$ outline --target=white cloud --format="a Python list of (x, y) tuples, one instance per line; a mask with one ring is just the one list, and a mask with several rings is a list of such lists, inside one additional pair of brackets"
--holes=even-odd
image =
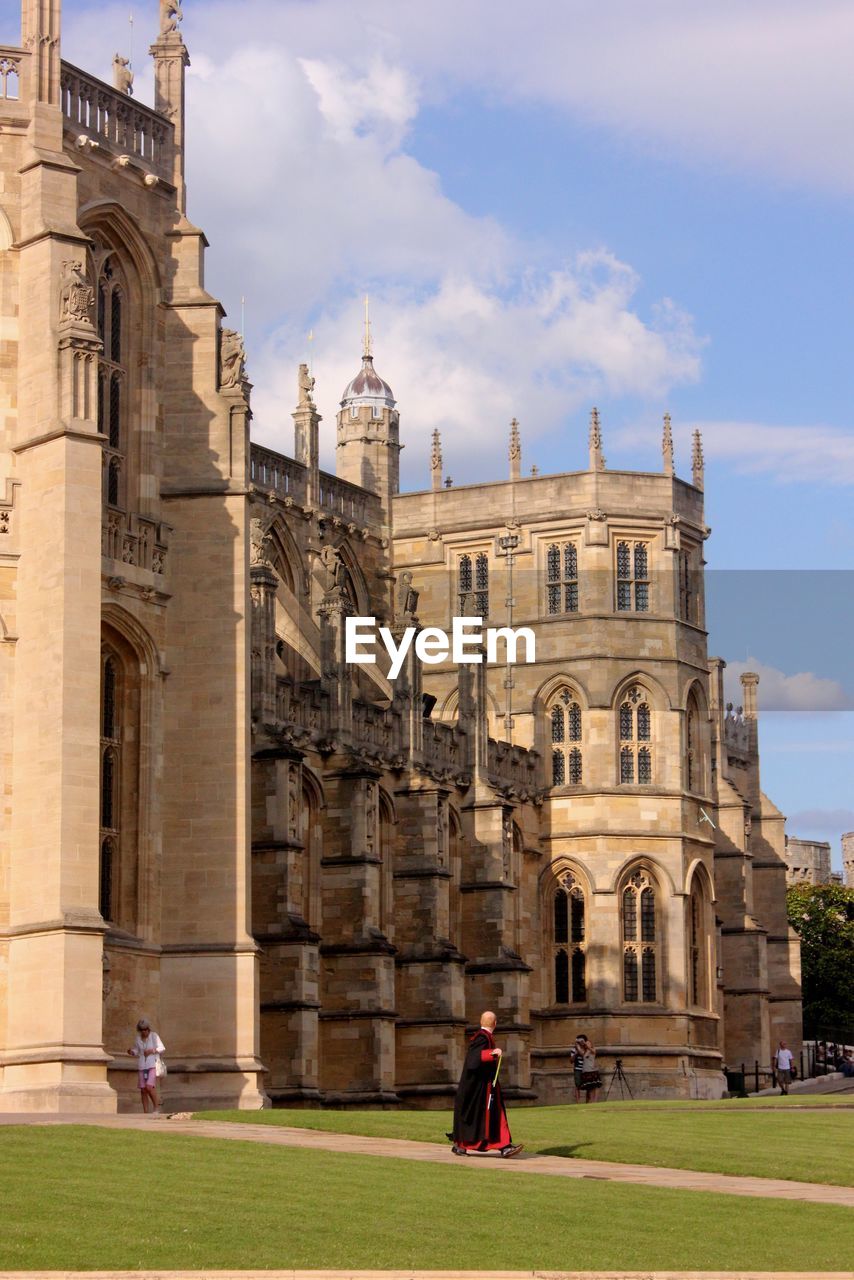
[(727, 664), (725, 675), (726, 699), (740, 705), (743, 700), (739, 678), (746, 670), (759, 674), (758, 703), (761, 711), (838, 711), (854, 709), (854, 701), (838, 681), (822, 677), (810, 672), (801, 672), (790, 675), (749, 656), (745, 662), (732, 662)]
[[(500, 460), (512, 415), (520, 418), (524, 445), (559, 426), (569, 412), (592, 403), (599, 394), (657, 397), (673, 382), (695, 379), (699, 370), (698, 344), (688, 319), (672, 303), (662, 307), (652, 323), (644, 323), (631, 307), (638, 282), (633, 272), (609, 254), (583, 253), (572, 263), (547, 273), (521, 272), (497, 289), (464, 273), (443, 275), (428, 294), (390, 288), (373, 299), (372, 308), (378, 334), (377, 368), (390, 381), (400, 406), (408, 480), (418, 486), (428, 483), (423, 464), (433, 427), (442, 430), (446, 470), (461, 479), (467, 464), (477, 461), (482, 475), (484, 442)], [(334, 420), (338, 397), (359, 363), (354, 337), (359, 326), (359, 301), (354, 297), (333, 305), (317, 320), (316, 398), (328, 425)], [(293, 397), (293, 368), (305, 346), (292, 332), (283, 331), (266, 346), (256, 367), (260, 389), (254, 400), (256, 438), (281, 449), (282, 407), (290, 408)], [(578, 466), (586, 465), (586, 438), (578, 440)]]
[[(450, 44), (442, 62), (434, 28), (452, 13), (442, 0), (428, 19), (419, 6), (390, 6), (371, 0), (360, 11), (332, 0), (309, 6), (249, 1), (235, 30), (233, 6), (209, 4), (204, 23), (184, 23), (192, 59), (188, 75), (187, 167), (191, 217), (203, 225), (210, 241), (207, 286), (222, 297), (234, 324), (244, 297), (256, 439), (289, 451), (294, 365), (305, 356), (305, 332), (313, 328), (318, 397), (329, 436), (341, 389), (358, 363), (360, 321), (355, 300), (367, 290), (372, 294), (378, 366), (394, 387), (402, 413), (406, 483), (423, 483), (422, 463), (433, 426), (442, 428), (447, 466), (458, 479), (482, 456), (484, 437), (500, 456), (510, 416), (518, 416), (527, 442), (564, 426), (569, 415), (603, 397), (663, 398), (671, 386), (699, 378), (701, 341), (679, 305), (667, 297), (638, 309), (639, 279), (631, 267), (600, 246), (586, 249), (567, 261), (550, 261), (547, 246), (520, 242), (493, 217), (472, 215), (444, 194), (439, 177), (406, 152), (407, 136), (427, 90), (434, 94), (447, 76), (481, 77), (490, 58), (506, 70), (507, 51), (493, 44), (511, 12), (498, 6), (470, 46), (471, 67)], [(86, 66), (107, 66), (120, 28), (118, 9), (111, 7), (67, 21), (67, 28), (86, 46)], [(509, 93), (520, 92), (523, 63), (497, 78)], [(453, 13), (463, 38), (481, 4)], [(515, 43), (528, 59), (528, 39), (544, 49), (541, 24)], [(585, 458), (583, 438), (578, 441), (578, 466)], [(151, 83), (147, 70), (136, 87)]]
[[(375, 111), (366, 86), (356, 87), (366, 67), (387, 69), (373, 80), (379, 113), (405, 127), (412, 77), (427, 83), (432, 101), (471, 88), (487, 99), (545, 104), (698, 168), (710, 163), (844, 194), (854, 190), (854, 161), (849, 126), (854, 110), (854, 78), (850, 73), (854, 9), (848, 0), (665, 0), (613, 0), (595, 6), (587, 0), (526, 0), (431, 0), (430, 5), (387, 0), (319, 0), (311, 5), (292, 0), (244, 0), (237, 11), (231, 0), (215, 0), (203, 6), (187, 4), (184, 31), (194, 59), (234, 46), (236, 41), (296, 53), (314, 67), (330, 114), (342, 128)], [(112, 53), (127, 37), (127, 8), (117, 4), (96, 6), (65, 18), (72, 61), (99, 54), (106, 79)], [(252, 129), (252, 116), (227, 80), (219, 84), (237, 119)], [(147, 39), (138, 17), (136, 38)], [(263, 60), (258, 67), (259, 88), (265, 74)]]

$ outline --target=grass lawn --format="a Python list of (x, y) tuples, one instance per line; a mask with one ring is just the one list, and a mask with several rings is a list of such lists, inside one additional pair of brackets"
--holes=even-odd
[(425, 1268), (453, 1270), (490, 1263), (504, 1269), (686, 1269), (839, 1270), (854, 1267), (854, 1243), (850, 1211), (836, 1207), (490, 1172), (464, 1165), (444, 1166), (162, 1134), (79, 1126), (43, 1127), (21, 1126), (0, 1128), (0, 1203), (3, 1207), (0, 1256), (1, 1269)]
[[(720, 1103), (599, 1103), (587, 1106), (521, 1107), (510, 1110), (509, 1117), (514, 1140), (523, 1142), (527, 1150), (562, 1156), (854, 1186), (854, 1106), (799, 1108), (795, 1098), (745, 1111), (736, 1099)], [(452, 1121), (451, 1112), (407, 1111), (331, 1111), (278, 1109), (253, 1112), (239, 1111), (197, 1113), (207, 1118), (259, 1124), (283, 1125), (371, 1136), (394, 1137), (444, 1143)]]

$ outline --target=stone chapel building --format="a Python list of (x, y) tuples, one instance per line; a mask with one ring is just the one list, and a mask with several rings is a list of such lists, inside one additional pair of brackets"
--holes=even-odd
[[(338, 413), (336, 475), (320, 471), (312, 378), (299, 370), (293, 458), (253, 445), (243, 344), (204, 285), (205, 234), (188, 219), (184, 179), (184, 47), (178, 5), (161, 2), (153, 110), (129, 96), (130, 72), (117, 58), (113, 85), (60, 60), (60, 0), (23, 0), (20, 45), (0, 47), (0, 836), (0, 1111), (107, 1111), (136, 1104), (134, 1062), (124, 1054), (138, 1015), (147, 1014), (168, 1047), (167, 1107), (277, 1104), (450, 1105), (469, 1027), (485, 1006), (497, 1010), (509, 1095), (549, 1102), (572, 1097), (570, 1048), (579, 1029), (591, 1034), (607, 1077), (619, 1056), (640, 1096), (718, 1096), (723, 1064), (768, 1063), (776, 1039), (800, 1046), (799, 948), (785, 916), (784, 817), (760, 790), (756, 676), (744, 675), (743, 711), (724, 708), (721, 660), (707, 655), (704, 603), (703, 459), (697, 437), (690, 480), (677, 478), (667, 418), (660, 472), (608, 470), (594, 410), (586, 466), (565, 475), (522, 475), (518, 426), (511, 425), (508, 478), (455, 488), (443, 482), (440, 440), (435, 436), (429, 488), (400, 494), (398, 407), (367, 346)], [(344, 662), (344, 619), (355, 613), (391, 628), (446, 626), (457, 613), (535, 630), (536, 662), (423, 665), (410, 655), (399, 678)]]

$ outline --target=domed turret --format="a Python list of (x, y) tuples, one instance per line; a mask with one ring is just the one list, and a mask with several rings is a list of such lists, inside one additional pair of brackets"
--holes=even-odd
[(381, 498), (385, 523), (390, 522), (391, 500), (399, 487), (399, 420), (394, 396), (390, 387), (374, 369), (366, 298), (365, 333), (361, 368), (344, 390), (337, 419), (337, 473), (341, 478), (374, 492)]
[(372, 355), (367, 351), (363, 356), (361, 369), (345, 388), (341, 401), (341, 408), (345, 409), (354, 406), (366, 405), (372, 407), (394, 409), (396, 402), (390, 387), (377, 373), (374, 368)]

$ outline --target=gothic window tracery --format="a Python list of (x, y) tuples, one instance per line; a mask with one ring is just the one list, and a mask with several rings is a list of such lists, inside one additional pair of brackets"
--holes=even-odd
[(625, 784), (649, 784), (653, 781), (652, 738), (652, 714), (646, 691), (636, 684), (629, 689), (620, 705), (618, 713), (618, 727), (620, 743), (620, 783)]
[(489, 607), (489, 566), (488, 555), (484, 552), (473, 554), (465, 553), (458, 558), (458, 596), (459, 612), (462, 616), (468, 607), (467, 598), (473, 595), (474, 615), (483, 618), (488, 617)]
[(656, 887), (649, 873), (642, 869), (635, 872), (624, 886), (621, 896), (621, 923), (623, 959), (623, 1000), (628, 1003), (657, 1003), (659, 935)]
[(649, 548), (647, 542), (620, 540), (616, 546), (616, 576), (617, 582), (616, 603), (618, 611), (628, 611), (643, 612), (649, 611), (650, 598)]
[(563, 689), (556, 696), (547, 711), (547, 715), (552, 747), (552, 786), (580, 785), (583, 779), (582, 732), (582, 713), (579, 701), (568, 689)]
[(586, 926), (584, 893), (574, 874), (568, 870), (560, 878), (554, 892), (552, 904), (552, 960), (553, 994), (555, 1004), (572, 1004), (583, 1003), (587, 1000), (586, 973)]
[(573, 542), (555, 543), (549, 544), (546, 554), (546, 573), (547, 611), (550, 616), (570, 612), (577, 612), (579, 607), (578, 558), (577, 545)]

